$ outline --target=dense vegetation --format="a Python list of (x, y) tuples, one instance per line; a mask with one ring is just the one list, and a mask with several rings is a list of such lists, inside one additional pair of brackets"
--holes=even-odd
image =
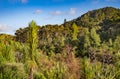
[(78, 18), (70, 21), (66, 21), (66, 19), (65, 19), (63, 24), (59, 25), (50, 25), (40, 26), (38, 25), (33, 21), (30, 22), (28, 27), (16, 30), (15, 36), (14, 36), (3, 34), (0, 35), (0, 79), (120, 79), (120, 9), (118, 9), (111, 7), (106, 7), (96, 10), (90, 11)]

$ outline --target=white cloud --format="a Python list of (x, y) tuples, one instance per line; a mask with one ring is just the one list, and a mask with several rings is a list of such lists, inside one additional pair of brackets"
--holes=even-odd
[(71, 8), (67, 11), (63, 11), (57, 10), (50, 13), (50, 14), (54, 16), (61, 15), (73, 15), (77, 13), (77, 8)]
[(75, 8), (70, 8), (70, 12), (69, 10), (68, 14), (72, 15), (76, 14), (76, 10), (78, 9)]
[(0, 32), (3, 32), (8, 31), (9, 27), (8, 26), (4, 24), (5, 25), (1, 24), (0, 25)]
[(27, 3), (29, 1), (27, 0), (21, 0), (22, 3)]
[(38, 9), (33, 13), (35, 14), (39, 14), (43, 11), (39, 9)]
[(62, 12), (58, 10), (58, 11), (51, 12), (50, 14), (55, 15), (59, 15), (64, 14)]

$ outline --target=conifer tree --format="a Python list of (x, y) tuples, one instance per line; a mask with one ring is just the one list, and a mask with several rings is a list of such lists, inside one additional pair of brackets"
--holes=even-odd
[(31, 21), (29, 25), (29, 51), (30, 61), (28, 61), (29, 69), (29, 79), (33, 79), (33, 72), (35, 67), (37, 66), (35, 60), (35, 55), (37, 47), (37, 26), (35, 22), (33, 21)]
[(79, 32), (78, 27), (74, 22), (72, 25), (72, 39), (75, 40), (77, 39), (78, 33)]
[(38, 41), (37, 36), (37, 27), (35, 22), (33, 21), (31, 21), (29, 25), (29, 30), (30, 28), (29, 33), (29, 44), (30, 50), (29, 51), (30, 55), (29, 53), (30, 57), (31, 58), (29, 59), (34, 60), (34, 55), (35, 51), (37, 48), (37, 39)]

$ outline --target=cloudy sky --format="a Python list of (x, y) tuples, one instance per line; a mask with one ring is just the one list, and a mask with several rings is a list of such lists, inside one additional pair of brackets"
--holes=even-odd
[(84, 13), (91, 10), (101, 8), (108, 6), (117, 7), (115, 8), (120, 8), (120, 0), (0, 0), (0, 33), (14, 34), (15, 30), (17, 29), (26, 27), (31, 20), (35, 20), (38, 25), (55, 24), (59, 24), (63, 23), (64, 19), (70, 20), (76, 18)]

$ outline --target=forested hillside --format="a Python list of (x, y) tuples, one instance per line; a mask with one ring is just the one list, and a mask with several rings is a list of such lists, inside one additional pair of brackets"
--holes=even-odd
[(60, 25), (49, 25), (41, 26), (37, 25), (34, 21), (31, 21), (28, 26), (29, 27), (24, 28), (20, 28), (16, 31), (14, 36), (3, 34), (0, 35), (0, 79), (120, 79), (120, 9), (118, 9), (111, 7), (104, 7), (106, 8), (102, 8), (95, 10), (89, 11), (81, 16), (73, 20), (69, 21), (64, 20), (64, 23)]

